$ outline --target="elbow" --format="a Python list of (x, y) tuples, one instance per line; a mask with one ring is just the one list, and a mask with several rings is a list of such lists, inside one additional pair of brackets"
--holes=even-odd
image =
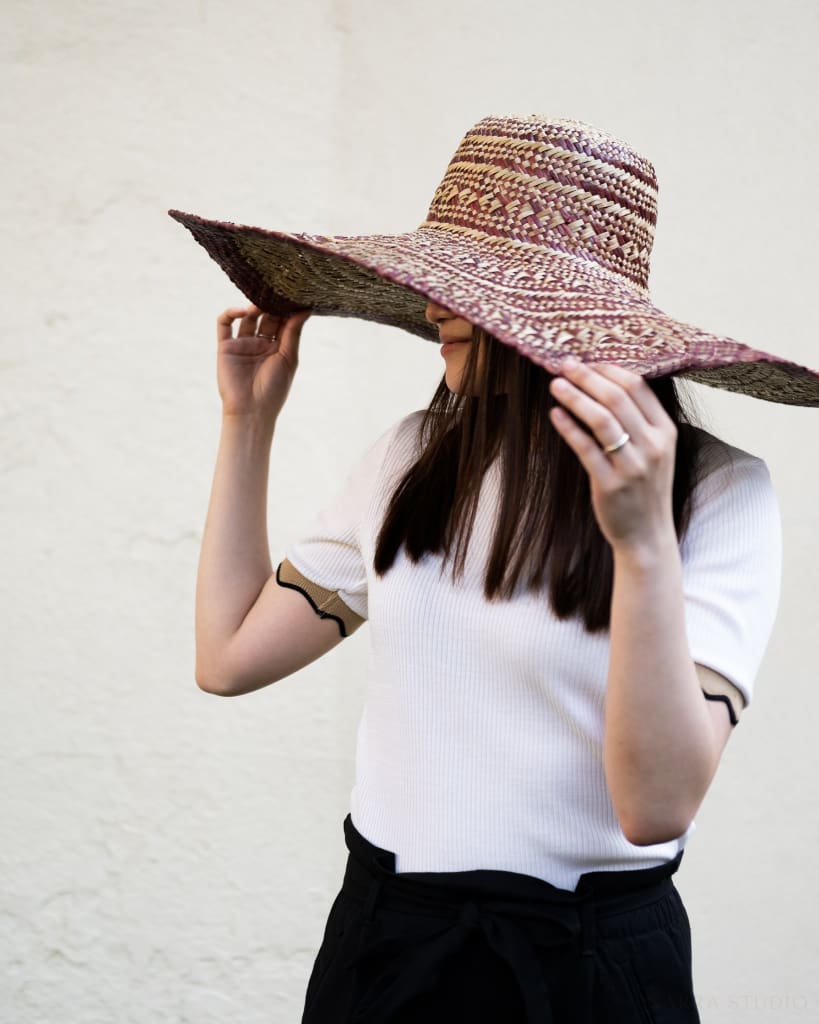
[(632, 828), (622, 828), (626, 838), (631, 845), (643, 847), (663, 844), (677, 839), (687, 831), (688, 825), (682, 826)]
[(262, 677), (257, 674), (237, 671), (223, 664), (207, 664), (197, 661), (194, 674), (196, 683), (200, 690), (213, 695), (224, 697), (231, 697), (246, 694), (262, 688), (279, 680), (276, 676), (268, 676)]
[(621, 829), (629, 843), (636, 846), (648, 846), (662, 844), (676, 840), (687, 831), (693, 820), (693, 815), (655, 815), (635, 814), (630, 816), (620, 816), (619, 820)]
[(197, 659), (194, 676), (197, 685), (203, 692), (214, 695), (224, 697), (234, 696), (245, 691), (238, 684), (238, 680), (232, 678), (230, 673), (226, 672), (222, 666)]
[(609, 787), (614, 812), (623, 835), (632, 845), (642, 847), (668, 843), (678, 839), (688, 831), (706, 792), (708, 780), (703, 772), (691, 771), (683, 778), (661, 777), (647, 771), (630, 775), (623, 785), (616, 789)]
[(225, 680), (220, 678), (212, 672), (205, 670), (197, 665), (195, 671), (195, 681), (200, 690), (206, 693), (219, 696), (232, 696), (233, 692), (230, 687), (225, 684)]

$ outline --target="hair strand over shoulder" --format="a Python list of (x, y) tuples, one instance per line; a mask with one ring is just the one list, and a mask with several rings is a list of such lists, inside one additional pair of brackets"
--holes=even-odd
[[(462, 577), (485, 473), (497, 460), (500, 477), (500, 503), (484, 575), (484, 595), (489, 601), (509, 599), (521, 587), (535, 591), (547, 588), (552, 609), (560, 619), (580, 615), (589, 633), (609, 628), (613, 572), (611, 549), (594, 518), (587, 472), (552, 424), (548, 412), (555, 402), (548, 387), (553, 375), (476, 327), (460, 393), (451, 392), (442, 378), (419, 426), (420, 455), (399, 482), (389, 502), (377, 541), (373, 568), (381, 576), (392, 567), (402, 545), (410, 561), (417, 562), (427, 553), (438, 553), (452, 565), (453, 582)], [(681, 541), (690, 517), (690, 496), (696, 482), (700, 441), (694, 412), (688, 410), (673, 378), (663, 377), (646, 381), (678, 429), (672, 504), (676, 533)], [(484, 351), (483, 372), (477, 376), (478, 351)]]

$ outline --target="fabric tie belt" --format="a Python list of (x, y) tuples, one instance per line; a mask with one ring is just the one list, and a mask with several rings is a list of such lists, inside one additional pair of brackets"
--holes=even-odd
[[(451, 962), (478, 937), (507, 965), (518, 986), (527, 1024), (553, 1024), (549, 992), (536, 948), (573, 948), (580, 962), (578, 1024), (592, 1024), (598, 918), (632, 909), (662, 897), (671, 886), (669, 878), (681, 862), (682, 850), (674, 859), (658, 867), (624, 872), (593, 872), (582, 876), (574, 893), (533, 878), (508, 872), (480, 871), (434, 874), (394, 873), (395, 855), (371, 845), (356, 831), (349, 816), (343, 825), (350, 854), (342, 889), (362, 906), (364, 919), (358, 951), (348, 962), (346, 967), (370, 972), (380, 962), (383, 966), (357, 1004), (351, 1020), (357, 1024), (386, 1024), (412, 999), (435, 991)], [(419, 935), (415, 937), (411, 926), (393, 934), (373, 928), (376, 909), (406, 914), (408, 922), (419, 922)]]

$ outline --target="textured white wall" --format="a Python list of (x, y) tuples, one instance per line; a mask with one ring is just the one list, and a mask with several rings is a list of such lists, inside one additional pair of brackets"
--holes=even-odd
[[(463, 131), (486, 113), (539, 113), (580, 118), (619, 134), (655, 160), (662, 190), (651, 286), (655, 301), (676, 316), (819, 367), (815, 312), (817, 115), (817, 6), (808, 0), (738, 0), (564, 4), (475, 0), (326, 0), (291, 2), (5, 0), (2, 41), (3, 308), (0, 359), (1, 628), (0, 1021), (4, 1024), (295, 1022), (327, 909), (339, 883), (352, 754), (367, 648), (366, 629), (296, 678), (232, 702), (205, 695), (193, 683), (193, 583), (219, 430), (212, 324), (217, 312), (240, 296), (165, 211), (170, 206), (263, 226), (345, 234), (416, 227)], [(699, 388), (716, 432), (768, 460), (782, 503), (786, 559), (782, 608), (754, 702), (733, 737), (677, 879), (693, 920), (696, 982), (705, 1024), (815, 1020), (819, 1007), (815, 782), (817, 509), (816, 410), (790, 409)], [(274, 444), (270, 520), (274, 559), (369, 443), (402, 413), (425, 405), (442, 368), (437, 348), (395, 331), (344, 321), (310, 322), (301, 367)]]

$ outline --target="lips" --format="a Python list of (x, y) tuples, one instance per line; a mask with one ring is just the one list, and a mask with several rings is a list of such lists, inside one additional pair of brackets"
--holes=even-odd
[(459, 341), (449, 341), (442, 344), (440, 351), (443, 356), (454, 350), (456, 347), (469, 344), (469, 342)]

